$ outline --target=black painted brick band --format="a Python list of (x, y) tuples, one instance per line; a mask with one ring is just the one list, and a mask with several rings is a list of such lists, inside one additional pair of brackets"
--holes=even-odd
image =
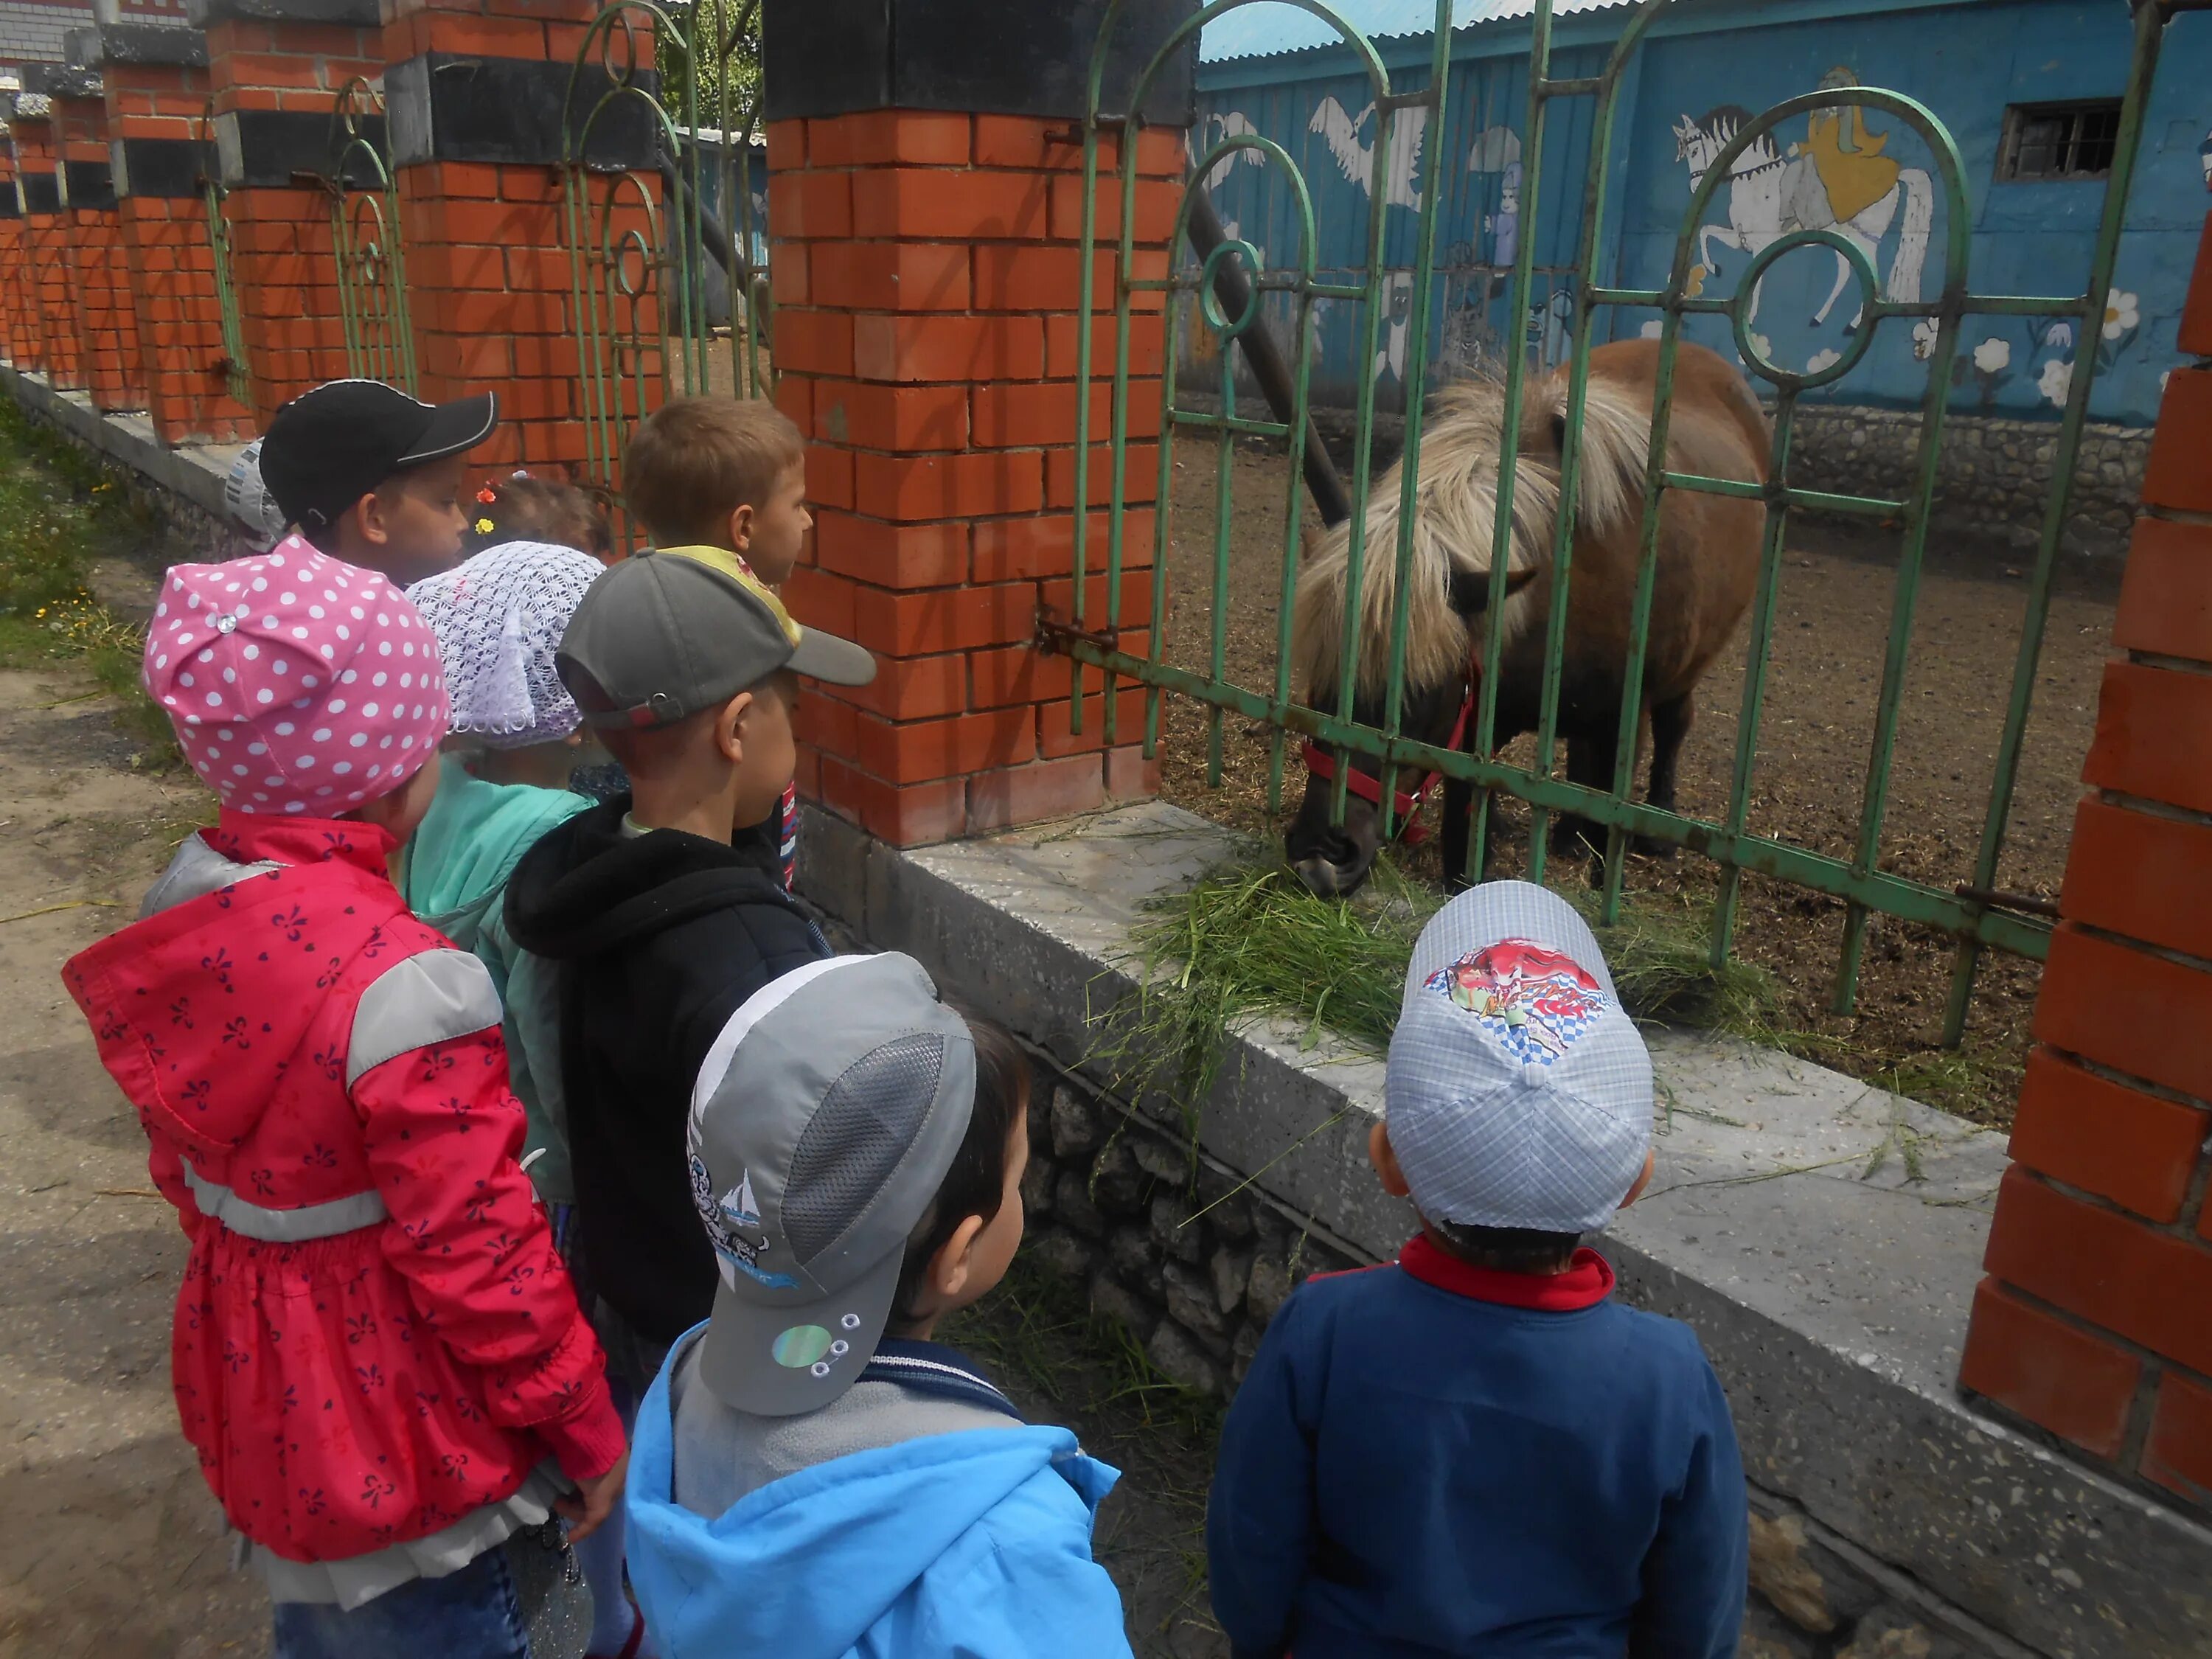
[(63, 161), (68, 204), (74, 210), (100, 210), (114, 208), (117, 199), (110, 161)]
[(200, 141), (176, 139), (125, 139), (113, 148), (119, 157), (115, 182), (119, 194), (139, 198), (184, 198), (201, 196), (209, 164), (206, 147)]
[[(552, 167), (562, 161), (573, 66), (569, 62), (465, 56), (434, 52), (389, 65), (385, 84), (395, 166), (406, 167), (439, 161)], [(658, 93), (658, 74), (641, 68), (631, 84), (638, 89), (600, 105), (615, 82), (595, 63), (575, 76), (573, 125), (580, 130), (591, 120), (587, 159), (594, 167), (647, 168), (654, 164), (658, 122), (647, 101)]]
[[(764, 0), (764, 76), (767, 119), (829, 116), (884, 108), (958, 110), (1074, 119), (1086, 110), (1089, 65), (1108, 0)], [(1127, 0), (1109, 53), (1103, 94), (1108, 112), (1121, 113), (1136, 76), (1177, 26), (1197, 13), (1200, 0)], [(1195, 33), (1155, 77), (1144, 100), (1142, 116), (1155, 125), (1187, 126), (1193, 120), (1197, 42)]]
[[(216, 118), (216, 131), (224, 183), (228, 187), (298, 187), (307, 182), (301, 175), (331, 176), (338, 156), (333, 144), (333, 120), (331, 115), (309, 112), (240, 110)], [(385, 118), (364, 116), (358, 125), (362, 137), (379, 147), (385, 142)]]

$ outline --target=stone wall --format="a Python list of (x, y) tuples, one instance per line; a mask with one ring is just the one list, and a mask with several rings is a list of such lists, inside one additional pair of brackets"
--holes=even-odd
[(1163, 1376), (1196, 1392), (1225, 1397), (1244, 1374), (1268, 1319), (1304, 1276), (1355, 1265), (1346, 1250), (1316, 1237), (1316, 1225), (1202, 1157), (1194, 1164), (1188, 1146), (1151, 1123), (1117, 1109), (1054, 1067), (1042, 1066), (1032, 1097), (1031, 1160), (1023, 1189), (1028, 1219), (1024, 1249), (1054, 1275), (1085, 1284), (1093, 1311), (1116, 1321), (1145, 1350)]
[[(1091, 1312), (1122, 1328), (1164, 1377), (1200, 1394), (1226, 1400), (1243, 1377), (1269, 1319), (1307, 1276), (1362, 1265), (1364, 1256), (1304, 1216), (1202, 1154), (1194, 1158), (1184, 1135), (1099, 1094), (1089, 1082), (1041, 1055), (1036, 1058), (1030, 1124), (1031, 1158), (1022, 1188), (1027, 1218), (1023, 1254), (1052, 1275), (1085, 1286)], [(2025, 1651), (1867, 1556), (1778, 1495), (1751, 1484), (1752, 1587), (1743, 1631), (1743, 1659), (2025, 1659)]]
[[(2057, 423), (1952, 414), (1946, 419), (1933, 531), (1937, 537), (1968, 537), (2022, 552), (2035, 547), (2050, 488), (2057, 435)], [(1919, 412), (1810, 404), (1799, 410), (1793, 481), (1808, 489), (1901, 499), (1910, 489), (1923, 422)], [(2124, 556), (2136, 512), (2149, 436), (2148, 429), (2092, 424), (2084, 432), (2064, 550), (2080, 556), (2118, 558)]]

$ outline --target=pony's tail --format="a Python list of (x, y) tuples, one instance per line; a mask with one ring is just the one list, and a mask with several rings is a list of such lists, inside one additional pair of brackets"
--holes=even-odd
[(1902, 170), (1899, 178), (1905, 194), (1899, 244), (1887, 280), (1888, 299), (1899, 303), (1917, 303), (1921, 298), (1923, 270), (1932, 226), (1933, 186), (1926, 173), (1915, 167)]
[[(1640, 514), (1651, 434), (1651, 410), (1602, 378), (1594, 375), (1589, 380), (1581, 423), (1575, 512), (1578, 532), (1601, 537), (1620, 529)], [(1568, 412), (1568, 380), (1564, 371), (1555, 377), (1547, 405), (1549, 416), (1563, 422)]]

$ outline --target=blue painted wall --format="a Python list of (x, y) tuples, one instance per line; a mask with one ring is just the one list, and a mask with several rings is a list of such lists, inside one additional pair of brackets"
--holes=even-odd
[[(1722, 124), (1728, 108), (1759, 112), (1840, 72), (1924, 102), (1949, 131), (1960, 155), (1971, 288), (1978, 293), (2062, 295), (2085, 286), (2105, 184), (1997, 182), (1994, 173), (2007, 104), (2120, 95), (2126, 79), (2131, 24), (2122, 0), (1863, 0), (1847, 12), (1825, 0), (1767, 0), (1758, 7), (1700, 8), (1648, 39), (1624, 88), (1602, 267), (1622, 286), (1663, 287), (1692, 189), (1682, 141)], [(1516, 236), (1531, 236), (1540, 276), (1528, 337), (1547, 360), (1559, 356), (1589, 155), (1592, 99), (1553, 105), (1537, 211), (1527, 212), (1525, 28), (1485, 27), (1456, 38), (1448, 118), (1386, 189), (1384, 263), (1394, 272), (1379, 349), (1366, 363), (1384, 407), (1401, 401), (1416, 216), (1423, 191), (1442, 189), (1431, 368), (1438, 374), (1495, 351), (1509, 330), (1504, 279)], [(2196, 14), (2172, 25), (2154, 90), (2107, 319), (2083, 341), (2072, 324), (2021, 318), (1970, 317), (1963, 332), (1954, 408), (2052, 419), (2082, 352), (2098, 355), (2094, 418), (2136, 425), (2153, 418), (2165, 373), (2175, 364), (2178, 313), (2207, 209), (2212, 110), (2212, 18)], [(1885, 283), (1901, 284), (1915, 259), (1913, 196), (1927, 203), (1920, 293), (1941, 291), (1950, 211), (1929, 146), (1903, 120), (1872, 112), (1816, 159), (1807, 116), (1780, 126), (1771, 167), (1719, 191), (1705, 217), (1705, 293), (1730, 295), (1783, 201), (1818, 216), (1817, 196), (1854, 208)], [(1376, 137), (1366, 82), (1341, 51), (1204, 64), (1194, 157), (1229, 132), (1255, 130), (1280, 143), (1302, 169), (1313, 197), (1321, 269), (1352, 280), (1367, 235), (1370, 197), (1360, 147)], [(1773, 265), (1760, 289), (1753, 329), (1775, 363), (1803, 369), (1848, 345), (1857, 306), (1853, 284), (1826, 305), (1839, 265), (1832, 253), (1802, 249)], [(1216, 173), (1215, 199), (1224, 217), (1279, 267), (1296, 259), (1297, 222), (1291, 190), (1267, 167), (1236, 157)], [(1845, 403), (1917, 406), (1925, 392), (1927, 331), (1889, 319), (1856, 369), (1819, 396)], [(1365, 357), (1356, 303), (1322, 305), (1312, 362), (1318, 398), (1350, 403)], [(1554, 74), (1595, 74), (1627, 14), (1613, 10), (1563, 22)], [(1401, 88), (1426, 80), (1426, 46), (1419, 40), (1382, 46)], [(1656, 330), (1656, 313), (1607, 310), (1601, 324), (1615, 338)], [(1204, 330), (1191, 330), (1188, 380), (1203, 386), (1218, 373)], [(1735, 356), (1726, 321), (1703, 317), (1688, 333)], [(1272, 295), (1270, 316), (1288, 326), (1287, 296)]]

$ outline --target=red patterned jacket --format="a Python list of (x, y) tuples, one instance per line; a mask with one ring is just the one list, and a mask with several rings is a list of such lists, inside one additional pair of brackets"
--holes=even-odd
[(604, 1474), (623, 1447), (596, 1345), (517, 1158), (525, 1115), (508, 1089), (498, 1000), (483, 964), (410, 916), (384, 872), (392, 838), (360, 822), (276, 820), (225, 811), (219, 827), (188, 839), (135, 923), (70, 960), (64, 976), (150, 1139), (152, 1178), (178, 1209), (192, 1243), (173, 1321), (173, 1380), (184, 1430), (232, 1524), (277, 1556), (331, 1562), (426, 1536), (512, 1494), (549, 1452), (573, 1480)]

